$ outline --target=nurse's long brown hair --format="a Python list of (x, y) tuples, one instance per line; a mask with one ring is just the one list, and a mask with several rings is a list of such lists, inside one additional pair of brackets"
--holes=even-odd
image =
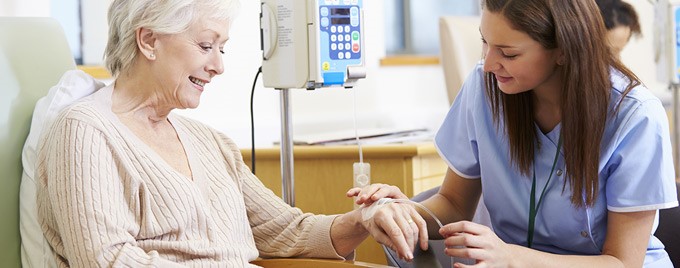
[[(503, 15), (511, 24), (514, 29), (524, 32), (547, 49), (561, 49), (564, 56), (564, 64), (556, 70), (561, 76), (563, 82), (561, 92), (561, 129), (568, 181), (564, 182), (572, 188), (571, 203), (577, 207), (592, 206), (597, 198), (598, 184), (598, 171), (601, 142), (608, 113), (611, 91), (610, 68), (618, 70), (631, 81), (624, 95), (640, 83), (639, 79), (616, 58), (608, 48), (604, 23), (597, 6), (593, 0), (483, 0), (482, 8), (490, 12)], [(534, 107), (532, 91), (516, 94), (504, 94), (498, 87), (498, 83), (492, 73), (486, 73), (486, 90), (497, 126), (502, 117), (509, 140), (511, 159), (522, 174), (528, 175), (532, 169), (535, 149), (540, 146), (535, 125)]]

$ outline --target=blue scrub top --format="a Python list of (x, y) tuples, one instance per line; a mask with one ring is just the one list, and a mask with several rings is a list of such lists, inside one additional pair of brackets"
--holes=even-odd
[[(665, 111), (659, 99), (642, 86), (635, 87), (622, 101), (621, 96), (627, 85), (626, 80), (619, 72), (613, 70), (611, 77), (612, 85), (610, 110), (613, 115), (607, 121), (603, 137), (599, 166), (599, 182), (598, 197), (593, 207), (575, 208), (570, 201), (572, 191), (568, 183), (563, 190), (566, 173), (562, 149), (554, 173), (537, 214), (532, 248), (550, 253), (581, 255), (601, 255), (606, 234), (607, 212), (632, 212), (670, 208), (678, 205), (675, 187), (674, 172), (668, 122)], [(481, 178), (484, 202), (488, 209), (495, 232), (504, 242), (526, 246), (532, 177), (523, 175), (512, 165), (503, 121), (496, 130), (484, 85), (484, 73), (480, 62), (466, 80), (435, 138), (436, 147), (451, 169), (463, 178), (476, 179)], [(561, 129), (561, 123), (545, 135), (536, 127), (541, 146), (535, 152), (536, 196), (538, 200), (551, 171)], [(673, 267), (661, 243), (653, 234), (656, 229), (656, 221), (650, 239), (645, 260), (645, 267)], [(614, 114), (618, 101), (621, 101), (620, 111)]]

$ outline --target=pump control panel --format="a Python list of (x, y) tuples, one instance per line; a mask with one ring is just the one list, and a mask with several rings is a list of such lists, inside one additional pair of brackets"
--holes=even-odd
[(366, 74), (364, 66), (363, 0), (262, 0), (261, 27), (263, 58), (263, 79), (265, 87), (282, 88), (318, 88), (335, 86), (352, 87), (358, 79), (365, 78)]

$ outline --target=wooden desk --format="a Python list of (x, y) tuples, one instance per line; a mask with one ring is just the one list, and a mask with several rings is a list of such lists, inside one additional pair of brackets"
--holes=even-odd
[[(319, 214), (341, 214), (353, 209), (353, 200), (344, 196), (346, 191), (353, 186), (352, 164), (359, 161), (358, 146), (294, 146), (294, 190), (296, 206), (304, 211)], [(447, 167), (440, 157), (431, 143), (425, 144), (403, 144), (372, 146), (363, 146), (364, 161), (371, 164), (371, 182), (388, 184), (398, 186), (406, 195), (410, 196), (439, 185), (443, 180)], [(279, 147), (256, 149), (256, 174), (265, 185), (280, 196), (282, 186), (280, 162), (280, 151)], [(380, 264), (386, 264), (383, 249), (370, 237), (358, 247), (355, 260)], [(251, 150), (245, 148), (242, 152), (245, 162), (250, 165)]]

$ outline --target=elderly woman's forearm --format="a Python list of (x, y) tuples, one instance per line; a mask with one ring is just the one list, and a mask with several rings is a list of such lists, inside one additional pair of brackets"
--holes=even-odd
[(330, 231), (332, 243), (339, 256), (347, 256), (351, 254), (361, 242), (367, 238), (369, 234), (368, 232), (361, 223), (361, 215), (358, 210), (355, 210), (339, 216), (334, 220)]

